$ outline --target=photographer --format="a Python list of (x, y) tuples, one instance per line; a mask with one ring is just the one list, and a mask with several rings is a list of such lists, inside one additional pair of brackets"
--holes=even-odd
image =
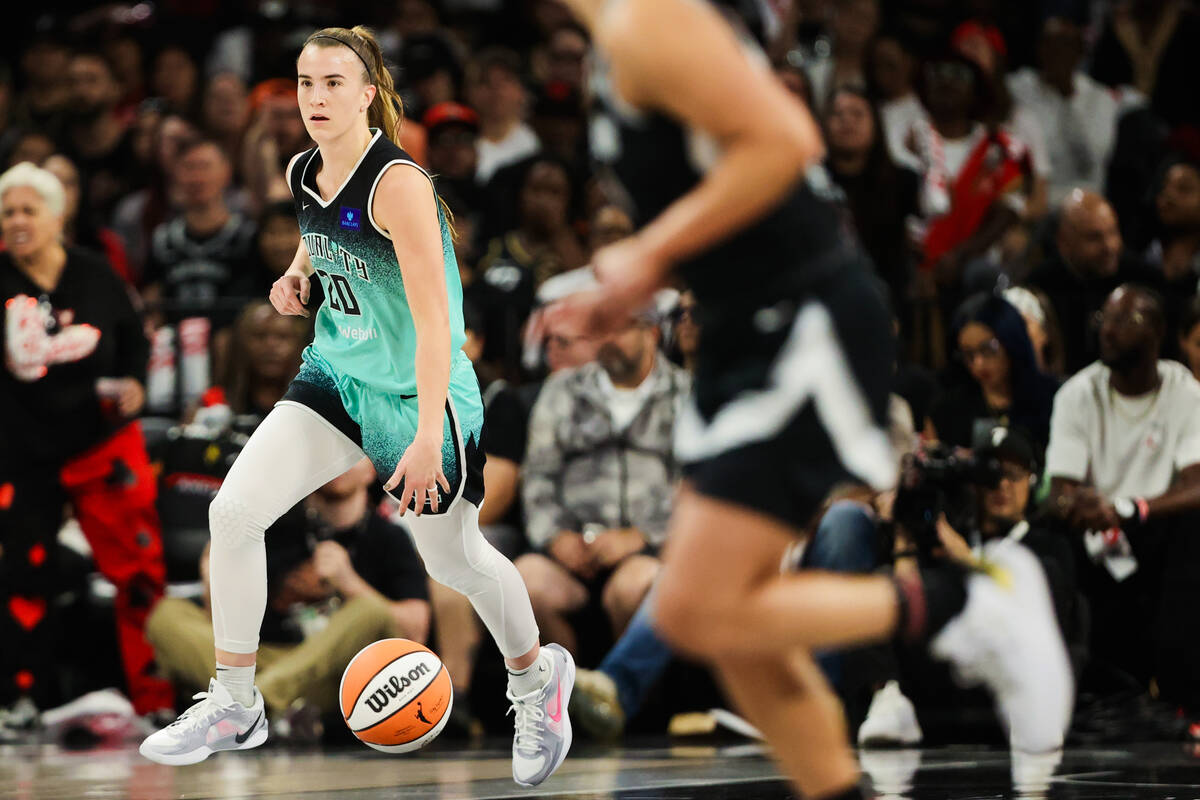
[[(987, 569), (986, 544), (1002, 540), (1018, 543), (1033, 552), (1044, 570), (1059, 623), (1077, 671), (1082, 661), (1083, 615), (1070, 548), (1040, 517), (1031, 514), (1031, 497), (1039, 479), (1036, 451), (1032, 438), (1017, 429), (996, 427), (977, 438), (972, 454), (928, 452), (915, 459), (905, 472), (894, 509), (898, 542), (896, 571), (915, 569), (915, 560), (951, 559), (973, 569)], [(901, 685), (920, 713), (921, 723), (926, 731), (945, 723), (959, 742), (965, 729), (983, 732), (992, 728), (991, 701), (980, 691), (963, 692), (953, 685), (949, 672), (922, 653), (899, 652)], [(892, 730), (887, 719), (903, 704), (882, 691), (873, 703), (863, 728), (870, 732)], [(888, 741), (887, 737), (860, 735), (860, 740)]]

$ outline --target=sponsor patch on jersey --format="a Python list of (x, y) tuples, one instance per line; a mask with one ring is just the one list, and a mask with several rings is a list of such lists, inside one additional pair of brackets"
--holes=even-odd
[(362, 213), (360, 209), (342, 206), (339, 211), (339, 224), (341, 228), (356, 231), (360, 230)]

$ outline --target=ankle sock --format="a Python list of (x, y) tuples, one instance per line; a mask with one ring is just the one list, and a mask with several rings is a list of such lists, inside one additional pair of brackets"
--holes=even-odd
[(256, 666), (252, 665), (241, 667), (224, 665), (218, 662), (216, 666), (216, 677), (218, 682), (227, 689), (234, 700), (246, 707), (252, 706), (254, 702), (254, 682)]
[(895, 638), (907, 644), (920, 644), (934, 637), (947, 623), (961, 612), (966, 602), (966, 583), (968, 572), (962, 567), (951, 562), (920, 567), (915, 574), (893, 575), (893, 583), (898, 598), (899, 612)]
[(508, 668), (508, 682), (514, 697), (521, 697), (542, 689), (549, 681), (552, 673), (552, 665), (549, 656), (544, 649), (541, 649), (535, 661), (527, 668), (520, 670), (514, 670)]

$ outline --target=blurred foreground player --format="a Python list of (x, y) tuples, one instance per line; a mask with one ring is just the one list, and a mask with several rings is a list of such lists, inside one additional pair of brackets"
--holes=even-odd
[(687, 0), (567, 0), (593, 36), (598, 52), (591, 150), (626, 195), (642, 231), (597, 253), (592, 262), (601, 285), (566, 300), (556, 313), (578, 316), (603, 331), (680, 271), (701, 305), (703, 328), (692, 401), (682, 412), (676, 444), (687, 478), (676, 505), (657, 601), (657, 624), (669, 642), (712, 663), (733, 699), (766, 737), (803, 796), (820, 800), (862, 798), (858, 772), (837, 701), (810, 653), (892, 638), (923, 645), (994, 691), (1015, 749), (1047, 752), (1060, 748), (1072, 705), (1072, 677), (1041, 569), (1029, 551), (1012, 543), (988, 548), (988, 569), (969, 573), (950, 565), (923, 567), (911, 579), (780, 572), (781, 558), (835, 484), (858, 481), (883, 489), (896, 481), (895, 465), (884, 429), (893, 358), (890, 323), (866, 262), (844, 229), (830, 183), (815, 166), (822, 156), (819, 131), (805, 108), (746, 49), (712, 6)]

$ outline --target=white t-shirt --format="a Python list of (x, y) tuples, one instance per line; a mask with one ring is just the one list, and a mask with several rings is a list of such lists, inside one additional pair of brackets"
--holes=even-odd
[(1159, 389), (1140, 397), (1124, 397), (1110, 387), (1111, 370), (1097, 361), (1075, 375), (1060, 388), (1054, 401), (1046, 468), (1051, 477), (1061, 477), (1090, 484), (1106, 497), (1155, 497), (1164, 493), (1182, 468), (1200, 463), (1200, 385), (1186, 368), (1176, 362), (1162, 360), (1157, 364), (1161, 382)]
[(1060, 205), (1073, 188), (1079, 187), (1101, 192), (1115, 139), (1118, 113), (1118, 101), (1111, 90), (1082, 73), (1076, 73), (1073, 80), (1074, 94), (1068, 98), (1042, 81), (1035, 69), (1025, 67), (1008, 77), (1008, 86), (1019, 109), (1035, 117), (1044, 133), (1049, 165), (1049, 200), (1052, 205)]
[(606, 372), (600, 370), (598, 380), (607, 401), (608, 409), (616, 431), (625, 431), (645, 405), (654, 387), (653, 371), (635, 388), (621, 388), (614, 385)]
[(886, 135), (890, 153), (896, 163), (919, 172), (922, 168), (919, 158), (908, 148), (908, 138), (911, 130), (915, 123), (929, 116), (915, 93), (903, 97), (882, 103), (879, 108)]
[(477, 169), (476, 180), (481, 184), (488, 182), (498, 169), (540, 152), (540, 141), (532, 129), (524, 123), (518, 123), (501, 142), (492, 142), (480, 136), (477, 140)]

